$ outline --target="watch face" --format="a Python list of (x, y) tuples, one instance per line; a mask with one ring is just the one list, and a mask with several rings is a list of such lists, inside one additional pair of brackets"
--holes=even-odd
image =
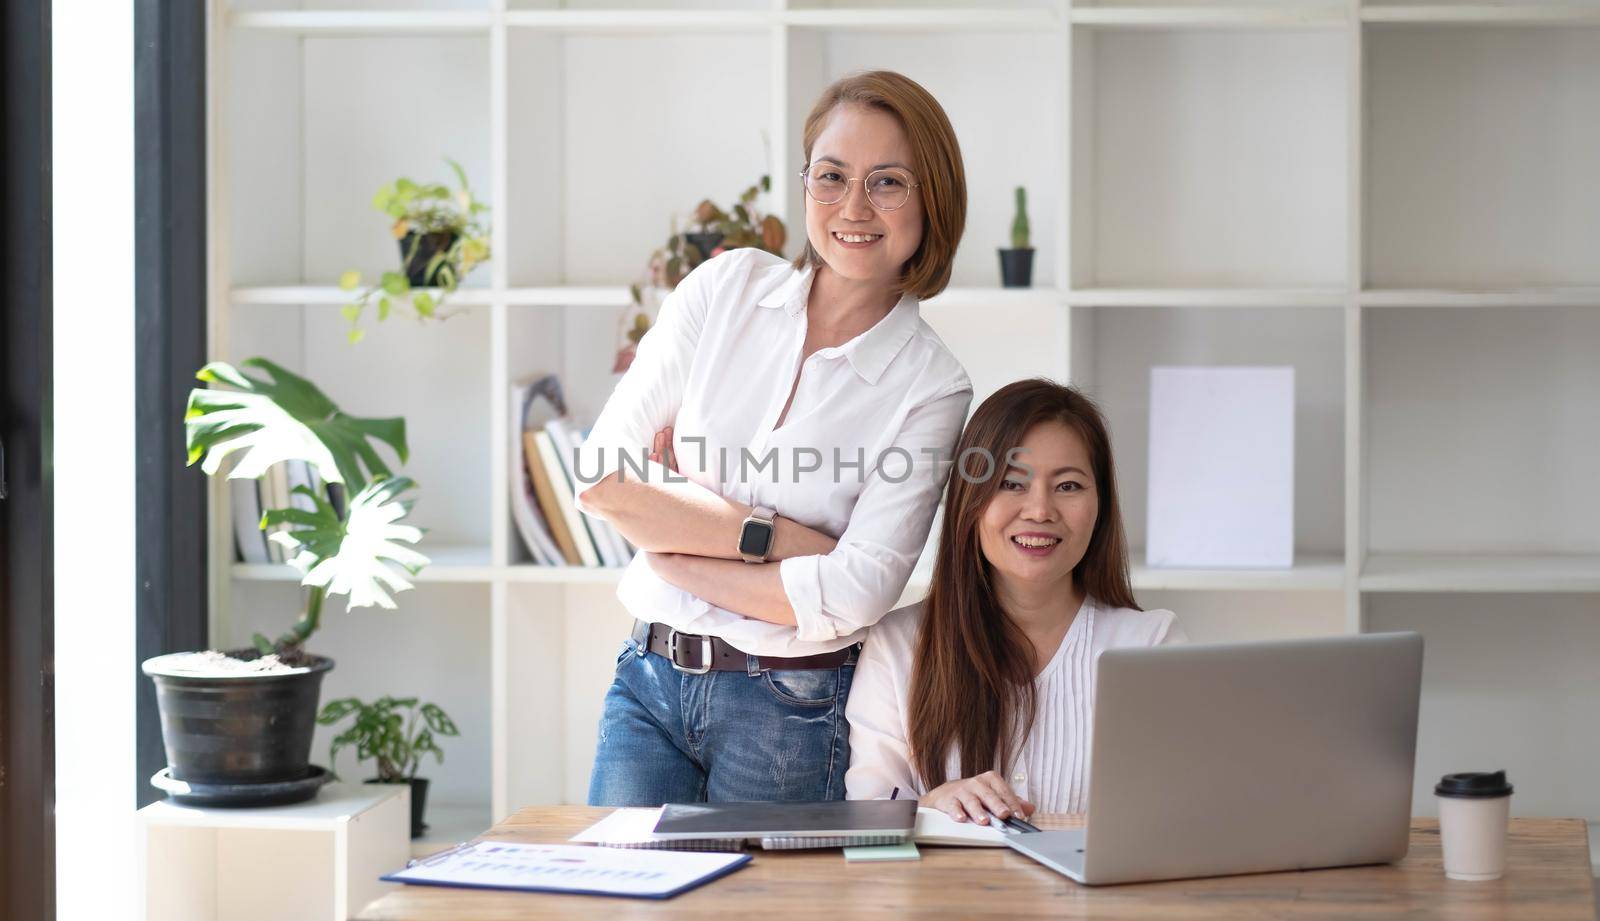
[(759, 521), (746, 521), (741, 532), (739, 548), (741, 553), (753, 556), (765, 556), (770, 545), (772, 534), (772, 528), (770, 524)]

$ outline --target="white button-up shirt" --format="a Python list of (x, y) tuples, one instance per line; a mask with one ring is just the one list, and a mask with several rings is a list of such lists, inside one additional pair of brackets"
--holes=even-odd
[[(785, 592), (796, 614), (796, 627), (766, 623), (714, 605), (657, 577), (641, 553), (626, 567), (617, 595), (632, 615), (686, 632), (718, 636), (750, 655), (801, 656), (831, 651), (857, 642), (897, 601), (924, 546), (973, 393), (963, 367), (920, 316), (917, 298), (906, 294), (878, 324), (841, 346), (820, 349), (800, 364), (807, 330), (807, 304), (813, 272), (754, 248), (740, 248), (710, 259), (690, 273), (665, 300), (657, 318), (577, 455), (579, 490), (621, 467), (624, 477), (637, 476), (656, 432), (671, 424), (680, 474), (728, 499), (775, 509), (779, 515), (839, 539), (830, 554), (788, 558), (777, 565)], [(799, 383), (782, 426), (776, 425), (799, 372)], [(580, 493), (578, 507), (591, 515)]]

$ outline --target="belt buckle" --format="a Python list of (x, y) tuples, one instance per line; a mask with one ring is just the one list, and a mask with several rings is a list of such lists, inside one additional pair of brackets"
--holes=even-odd
[(713, 653), (710, 635), (698, 635), (688, 634), (685, 636), (698, 637), (701, 642), (701, 657), (702, 665), (698, 668), (690, 668), (680, 663), (678, 653), (678, 641), (680, 634), (676, 629), (670, 629), (668, 637), (668, 658), (673, 668), (681, 673), (699, 675), (707, 674), (712, 669)]

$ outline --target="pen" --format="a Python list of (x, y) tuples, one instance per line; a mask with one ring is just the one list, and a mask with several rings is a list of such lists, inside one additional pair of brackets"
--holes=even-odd
[(1038, 827), (1023, 819), (1013, 816), (1004, 821), (1010, 827), (1024, 833), (1036, 833), (1042, 831)]
[(1024, 820), (1014, 816), (1002, 819), (990, 812), (988, 815), (991, 826), (1002, 834), (1031, 833), (1040, 832), (1039, 828)]
[(896, 800), (900, 789), (897, 785), (893, 790), (889, 799), (892, 800)]

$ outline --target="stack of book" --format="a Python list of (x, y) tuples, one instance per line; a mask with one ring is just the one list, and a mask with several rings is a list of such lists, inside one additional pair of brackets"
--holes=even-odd
[(534, 565), (599, 567), (625, 565), (636, 551), (609, 522), (586, 515), (576, 507), (575, 497), (580, 488), (574, 476), (575, 455), (587, 432), (579, 430), (567, 416), (558, 381), (552, 374), (522, 379), (512, 386), (508, 405), (511, 413), (510, 502), (514, 522)]

